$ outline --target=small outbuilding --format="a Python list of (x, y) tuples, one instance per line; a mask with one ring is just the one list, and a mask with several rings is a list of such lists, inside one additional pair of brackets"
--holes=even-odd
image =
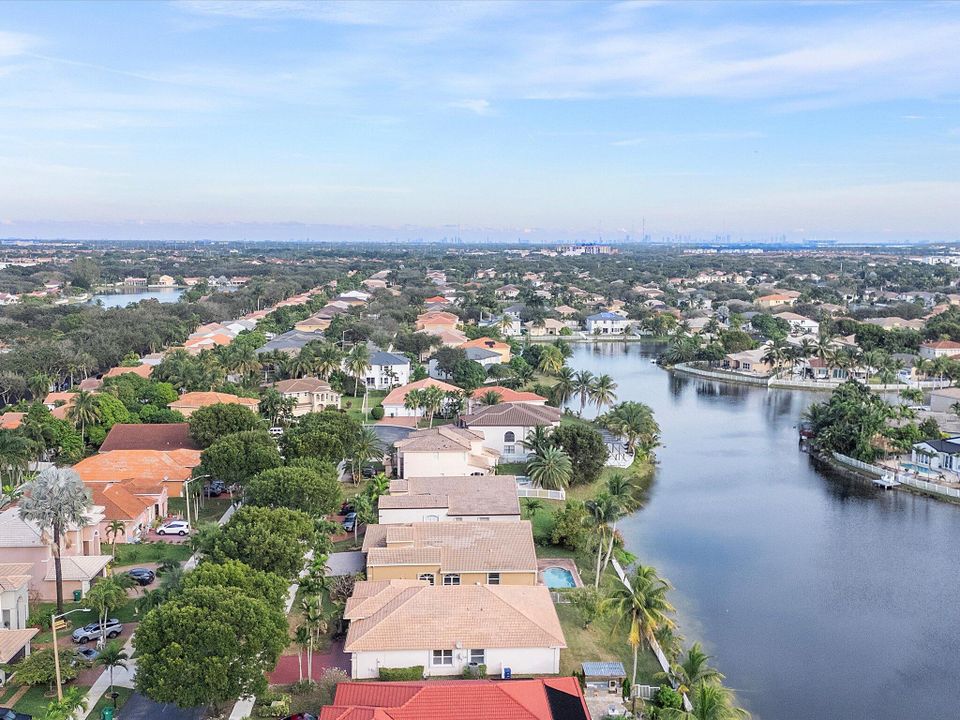
[(619, 662), (601, 661), (597, 662), (582, 662), (581, 667), (587, 690), (595, 693), (606, 692), (617, 694), (621, 693), (622, 684), (627, 676), (623, 664)]

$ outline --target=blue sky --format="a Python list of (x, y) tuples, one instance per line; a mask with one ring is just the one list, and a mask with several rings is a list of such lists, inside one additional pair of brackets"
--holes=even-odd
[(0, 7), (0, 236), (155, 238), (339, 239), (437, 237), (459, 233), (469, 239), (637, 237), (643, 224), (651, 235), (759, 239), (777, 235), (865, 240), (960, 239), (960, 4), (843, 2), (771, 3), (620, 2), (314, 3), (278, 0), (270, 2), (3, 3)]

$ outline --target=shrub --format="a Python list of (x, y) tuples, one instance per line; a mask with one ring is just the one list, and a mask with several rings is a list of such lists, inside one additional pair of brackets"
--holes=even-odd
[(351, 575), (337, 576), (331, 584), (329, 592), (330, 598), (335, 602), (344, 602), (352, 595), (357, 578)]
[(384, 681), (406, 681), (419, 680), (423, 679), (424, 666), (410, 666), (412, 667), (394, 668), (387, 668), (383, 667), (379, 668), (379, 680)]
[(598, 431), (585, 424), (562, 425), (551, 433), (551, 443), (563, 449), (570, 458), (572, 465), (571, 485), (592, 483), (597, 479), (608, 458), (608, 452), (602, 436)]
[(372, 408), (370, 412), (371, 418), (375, 420), (379, 420), (383, 418), (385, 413), (383, 407), (379, 406), (375, 406), (377, 407)]
[(663, 708), (680, 709), (682, 706), (682, 698), (681, 694), (667, 685), (661, 685), (655, 697), (653, 702), (656, 707)]
[(480, 663), (482, 664), (478, 664), (475, 671), (468, 665), (464, 667), (461, 676), (464, 679), (481, 679), (487, 676), (487, 665)]
[(318, 690), (320, 694), (320, 705), (329, 705), (333, 703), (337, 685), (350, 679), (349, 675), (339, 667), (329, 667), (324, 670), (318, 682)]

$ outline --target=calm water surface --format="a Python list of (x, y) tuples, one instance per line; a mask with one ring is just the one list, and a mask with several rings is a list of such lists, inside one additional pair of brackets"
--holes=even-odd
[(648, 344), (576, 345), (571, 367), (612, 375), (618, 384), (618, 400), (639, 400), (651, 405), (662, 428), (663, 446), (657, 451), (659, 466), (647, 506), (621, 525), (628, 547), (672, 582), (683, 636), (703, 642), (744, 705), (760, 720), (922, 720), (960, 718), (960, 507), (899, 492), (876, 490), (866, 483), (845, 480), (815, 469), (808, 455), (797, 451), (797, 420), (816, 395), (721, 384), (672, 375), (648, 362), (657, 350)]
[(183, 288), (167, 288), (165, 289), (145, 289), (137, 291), (99, 294), (92, 297), (90, 304), (96, 304), (98, 300), (106, 307), (125, 307), (130, 304), (150, 299), (157, 300), (162, 303), (175, 303), (184, 292)]

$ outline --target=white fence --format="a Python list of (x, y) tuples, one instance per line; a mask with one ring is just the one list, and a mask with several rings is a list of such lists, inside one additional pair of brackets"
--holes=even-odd
[(561, 501), (565, 500), (565, 490), (549, 490), (541, 488), (537, 488), (518, 486), (517, 488), (518, 498), (530, 497)]
[(897, 482), (928, 493), (960, 500), (960, 490), (922, 480), (909, 473), (901, 472), (895, 473), (891, 470), (867, 463), (839, 453), (833, 453), (833, 457), (841, 463), (857, 468), (881, 478), (887, 475), (895, 476)]
[(633, 686), (632, 691), (632, 696), (646, 701), (653, 700), (659, 691), (659, 687), (657, 686), (642, 685), (638, 684)]

